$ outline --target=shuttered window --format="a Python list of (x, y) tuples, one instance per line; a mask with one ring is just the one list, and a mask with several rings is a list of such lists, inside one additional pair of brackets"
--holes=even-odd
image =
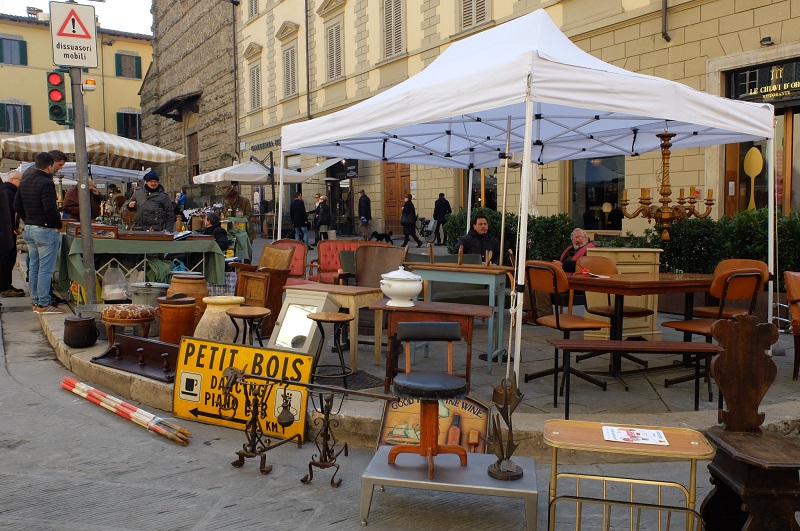
[(12, 65), (27, 65), (27, 45), (26, 41), (6, 38), (2, 38), (0, 41), (0, 63)]
[(249, 0), (248, 5), (248, 17), (251, 18), (257, 16), (259, 11), (258, 0)]
[(140, 114), (136, 113), (129, 113), (120, 112), (116, 113), (117, 119), (117, 133), (119, 136), (136, 140), (141, 140), (141, 127)]
[(297, 94), (296, 69), (296, 46), (292, 46), (284, 50), (284, 94), (286, 98)]
[(487, 15), (486, 0), (462, 0), (462, 29), (467, 29), (484, 23), (487, 19)]
[(403, 38), (402, 17), (402, 0), (383, 0), (384, 16), (384, 58), (388, 58), (401, 53), (403, 50), (402, 36)]
[(31, 108), (29, 105), (7, 104), (0, 103), (0, 132), (9, 133), (32, 133), (31, 122)]
[(326, 34), (327, 38), (327, 58), (328, 62), (327, 69), (327, 80), (333, 80), (343, 76), (342, 57), (342, 27), (339, 22), (327, 28)]
[(261, 70), (260, 65), (252, 66), (249, 72), (250, 86), (250, 93), (251, 97), (250, 104), (250, 110), (257, 110), (261, 108)]
[(141, 57), (128, 54), (118, 53), (115, 56), (115, 60), (116, 76), (128, 78), (141, 79), (142, 75)]

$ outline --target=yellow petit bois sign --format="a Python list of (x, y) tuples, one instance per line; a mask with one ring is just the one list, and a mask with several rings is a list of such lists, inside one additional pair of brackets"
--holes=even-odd
[[(256, 397), (261, 405), (266, 394), (266, 406), (259, 408), (259, 421), (264, 434), (286, 439), (298, 433), (303, 441), (307, 403), (307, 391), (306, 387), (281, 384), (269, 385), (262, 380), (250, 379), (244, 384), (234, 384), (230, 400), (225, 400), (223, 389), (225, 382), (223, 371), (229, 367), (240, 369), (247, 373), (295, 382), (309, 382), (311, 373), (312, 357), (307, 355), (226, 343), (219, 343), (185, 336), (181, 343), (176, 371), (173, 406), (174, 414), (183, 418), (240, 429), (245, 429), (251, 415), (247, 402), (246, 390), (252, 400)], [(284, 429), (277, 422), (277, 417), (281, 411), (284, 392), (291, 401), (290, 410), (296, 422)]]

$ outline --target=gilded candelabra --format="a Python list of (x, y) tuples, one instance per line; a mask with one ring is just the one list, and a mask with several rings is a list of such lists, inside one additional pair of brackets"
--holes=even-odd
[[(641, 188), (640, 206), (633, 213), (628, 213), (627, 208), (629, 201), (627, 197), (627, 190), (624, 190), (620, 204), (622, 212), (629, 220), (640, 216), (650, 220), (654, 220), (662, 229), (661, 240), (670, 240), (669, 228), (672, 223), (677, 220), (691, 217), (702, 218), (709, 216), (714, 202), (711, 189), (708, 190), (707, 198), (703, 201), (700, 197), (700, 193), (695, 193), (695, 187), (691, 187), (688, 199), (684, 194), (684, 189), (680, 188), (680, 194), (676, 205), (672, 206), (671, 190), (669, 175), (669, 159), (672, 145), (670, 141), (677, 134), (664, 132), (656, 135), (661, 141), (662, 171), (661, 185), (659, 190), (661, 207), (654, 205), (651, 197), (649, 188)], [(699, 202), (704, 202), (706, 207), (705, 212), (699, 212), (695, 207)]]

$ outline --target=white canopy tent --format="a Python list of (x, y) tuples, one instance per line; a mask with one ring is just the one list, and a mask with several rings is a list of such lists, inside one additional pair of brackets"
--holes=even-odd
[[(672, 141), (674, 149), (767, 139), (771, 218), (774, 213), (772, 146), (774, 112), (771, 105), (747, 103), (713, 96), (665, 79), (630, 72), (599, 60), (574, 45), (541, 9), (452, 44), (423, 71), (380, 94), (344, 110), (311, 120), (282, 127), (282, 149), (286, 152), (467, 169), (499, 166), (508, 137), (510, 153), (523, 153), (520, 213), (526, 213), (538, 200), (535, 184), (539, 165), (554, 161), (623, 155), (632, 156), (660, 149), (657, 133), (667, 131), (678, 134)], [(518, 244), (517, 283), (524, 278), (525, 244)], [(514, 362), (519, 375), (521, 326), (516, 328)], [(527, 223), (520, 223), (519, 242), (527, 242)], [(770, 224), (770, 267), (772, 271), (773, 228)], [(521, 304), (516, 309), (519, 323)]]
[[(196, 184), (206, 184), (228, 182), (238, 182), (242, 184), (255, 185), (269, 184), (269, 168), (259, 162), (249, 161), (195, 176), (192, 181)], [(285, 169), (284, 184), (297, 184), (310, 182), (321, 172), (341, 160), (341, 157), (325, 161), (305, 172)]]
[[(124, 183), (141, 181), (149, 169), (139, 170), (132, 170), (95, 165), (89, 165), (89, 176), (99, 182), (103, 182)], [(67, 162), (62, 168), (53, 178), (58, 179), (63, 178), (63, 184), (76, 184), (77, 174), (76, 162)], [(21, 171), (25, 171), (35, 163), (29, 162), (21, 162), (20, 167)]]

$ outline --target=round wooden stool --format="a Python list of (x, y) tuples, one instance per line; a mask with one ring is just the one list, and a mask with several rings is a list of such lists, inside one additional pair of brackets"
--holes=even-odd
[[(346, 366), (344, 359), (340, 338), (343, 330), (348, 323), (354, 319), (354, 316), (336, 312), (319, 312), (306, 315), (311, 320), (316, 322), (322, 337), (315, 357), (312, 366), (312, 382), (319, 378), (342, 378), (344, 386), (347, 389), (347, 377), (353, 374), (352, 369)], [(325, 335), (323, 327), (323, 323), (331, 323), (334, 327), (334, 337), (335, 349), (339, 358), (339, 365), (328, 364), (320, 365), (319, 360), (325, 344)], [(335, 367), (341, 369), (341, 373), (331, 374), (319, 374), (318, 370), (324, 367)]]
[(237, 341), (239, 333), (239, 327), (235, 319), (241, 319), (243, 323), (243, 332), (242, 345), (247, 344), (248, 330), (250, 334), (249, 346), (254, 346), (253, 338), (256, 337), (260, 346), (263, 348), (261, 332), (262, 321), (271, 314), (271, 310), (263, 307), (245, 306), (230, 308), (225, 311), (230, 318), (236, 330), (233, 342)]
[(118, 305), (112, 305), (104, 309), (101, 314), (101, 318), (106, 328), (109, 345), (114, 345), (115, 341), (115, 326), (121, 326), (125, 327), (141, 325), (143, 330), (143, 337), (148, 339), (149, 333), (150, 325), (155, 319), (155, 313), (154, 308), (148, 305), (130, 304), (120, 304)]

